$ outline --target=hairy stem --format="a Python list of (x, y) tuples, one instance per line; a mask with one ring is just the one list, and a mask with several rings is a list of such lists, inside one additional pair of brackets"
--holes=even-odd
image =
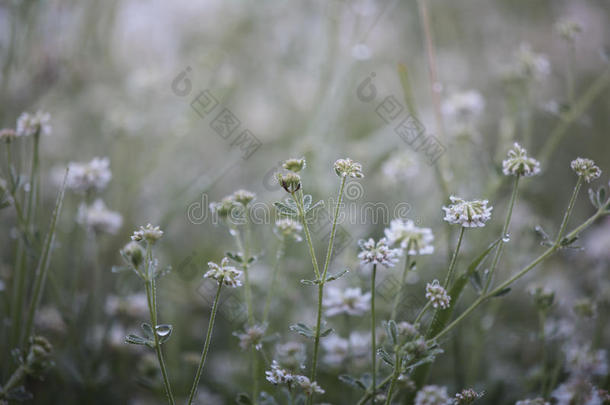
[(450, 283), (454, 272), (455, 271), (455, 267), (461, 246), (463, 238), (465, 231), (465, 227), (460, 227), (460, 231), (457, 244), (450, 263), (449, 268), (444, 281), (443, 286), (446, 289), (448, 289)]
[(375, 405), (376, 377), (377, 368), (376, 365), (376, 335), (375, 331), (376, 327), (375, 312), (375, 281), (376, 277), (377, 265), (373, 264), (372, 274), (371, 281), (371, 340), (372, 382), (373, 393), (371, 403)]
[(214, 300), (209, 321), (207, 333), (198, 368), (191, 389), (188, 400), (187, 405), (191, 405), (194, 397), (197, 391), (198, 386), (204, 366), (207, 355), (210, 345), (213, 328), (217, 311), (218, 303), (220, 295), (223, 282), (223, 277), (218, 282), (218, 286), (216, 294)]
[[(403, 289), (406, 282), (406, 278), (410, 267), (410, 254), (406, 253), (405, 263), (398, 292), (395, 298), (392, 309), (390, 319), (396, 320), (396, 315), (398, 306), (403, 298)], [(410, 251), (409, 250), (410, 246), (407, 246), (406, 252)]]

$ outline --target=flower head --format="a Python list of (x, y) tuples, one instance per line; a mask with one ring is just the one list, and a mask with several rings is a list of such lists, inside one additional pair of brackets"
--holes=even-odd
[(441, 108), (443, 115), (453, 119), (461, 119), (463, 118), (468, 119), (480, 115), (485, 106), (485, 101), (480, 93), (473, 90), (455, 93), (448, 97), (443, 103)]
[(530, 44), (522, 43), (516, 53), (516, 74), (520, 77), (526, 79), (540, 79), (550, 75), (550, 63), (546, 55), (537, 53), (532, 50)]
[(112, 234), (116, 234), (122, 225), (123, 219), (120, 213), (108, 209), (102, 199), (98, 199), (91, 205), (81, 204), (78, 209), (77, 219), (77, 223), (97, 233), (102, 232)]
[(427, 385), (422, 388), (417, 394), (415, 400), (415, 405), (446, 405), (449, 403), (449, 399), (446, 387), (442, 387), (434, 385)]
[(404, 337), (408, 340), (409, 340), (419, 335), (419, 326), (420, 325), (416, 324), (415, 325), (405, 321), (403, 321), (396, 324), (398, 333), (399, 335)]
[(17, 136), (17, 134), (15, 130), (11, 128), (5, 128), (0, 130), (0, 141), (3, 141), (8, 143), (14, 140)]
[(302, 375), (296, 376), (296, 382), (307, 395), (311, 395), (315, 393), (324, 394), (325, 392), (319, 385), (318, 383), (314, 381), (313, 382), (307, 377)]
[(256, 194), (252, 192), (245, 190), (241, 189), (236, 191), (235, 191), (230, 198), (231, 198), (236, 202), (244, 206), (247, 206), (250, 202), (254, 200), (256, 196)]
[(571, 162), (571, 166), (572, 170), (585, 180), (585, 182), (589, 183), (594, 180), (600, 177), (602, 173), (600, 169), (593, 160), (579, 157)]
[(431, 283), (427, 283), (426, 288), (426, 292), (425, 296), (431, 303), (434, 308), (439, 308), (444, 309), (449, 308), (451, 299), (444, 287), (441, 286), (438, 280), (435, 280)]
[(507, 159), (502, 162), (504, 175), (521, 176), (529, 177), (539, 174), (540, 170), (540, 163), (536, 160), (527, 156), (527, 152), (519, 143), (514, 143), (513, 149), (509, 150)]
[(454, 401), (454, 405), (468, 405), (473, 403), (484, 395), (484, 393), (480, 393), (470, 388), (471, 389), (465, 389), (460, 392), (455, 394)]
[(16, 134), (18, 136), (30, 136), (38, 133), (44, 135), (50, 135), (52, 131), (51, 125), (49, 124), (50, 118), (50, 114), (42, 111), (38, 111), (33, 114), (25, 112), (20, 115), (17, 121)]
[(362, 172), (362, 165), (359, 163), (354, 161), (349, 158), (341, 159), (337, 160), (334, 164), (334, 169), (336, 173), (339, 177), (346, 177), (348, 176), (354, 178), (363, 178), (364, 176)]
[(125, 245), (125, 247), (120, 251), (125, 260), (135, 268), (137, 268), (141, 264), (144, 259), (145, 252), (143, 248), (136, 242), (132, 241)]
[(355, 316), (361, 316), (369, 310), (369, 304), (371, 297), (371, 293), (369, 292), (363, 294), (360, 288), (348, 288), (344, 290), (330, 287), (327, 291), (327, 296), (323, 303), (326, 308), (326, 316), (331, 317), (340, 314), (345, 314)]
[(88, 162), (71, 162), (69, 165), (69, 170), (67, 180), (66, 187), (80, 193), (92, 191), (98, 192), (104, 189), (112, 178), (112, 174), (109, 167), (110, 162), (108, 158), (101, 158), (97, 157)]
[(277, 173), (276, 176), (279, 183), (288, 193), (293, 194), (301, 188), (301, 179), (299, 175), (290, 171), (289, 173), (285, 174), (281, 173)]
[(306, 349), (304, 344), (300, 342), (288, 342), (284, 344), (278, 344), (276, 347), (277, 358), (279, 359), (280, 363), (289, 367), (295, 369), (299, 368), (307, 359), (306, 354)]
[(264, 336), (266, 331), (266, 326), (257, 324), (246, 328), (245, 333), (234, 333), (234, 336), (238, 337), (240, 341), (239, 343), (241, 350), (246, 350), (253, 347), (257, 350), (261, 350)]
[(209, 270), (204, 274), (204, 278), (210, 278), (222, 283), (227, 286), (235, 288), (242, 285), (240, 278), (243, 273), (234, 267), (229, 265), (229, 259), (225, 256), (221, 261), (220, 265), (213, 262), (208, 262)]
[(282, 384), (287, 384), (291, 383), (294, 379), (294, 377), (288, 370), (281, 368), (277, 361), (273, 360), (271, 365), (271, 369), (265, 372), (266, 378), (270, 383), (275, 385)]
[(520, 400), (515, 403), (515, 405), (550, 405), (550, 403), (542, 398), (537, 398), (533, 399), (528, 399)]
[(376, 243), (371, 237), (367, 240), (360, 240), (359, 243), (362, 251), (357, 255), (363, 265), (370, 264), (378, 265), (379, 264), (388, 267), (393, 267), (398, 260), (401, 253), (401, 249), (392, 249), (388, 247), (386, 238), (381, 239)]
[(139, 230), (134, 231), (133, 235), (130, 237), (134, 241), (140, 241), (144, 240), (149, 243), (153, 244), (163, 236), (163, 232), (159, 226), (153, 226), (149, 223), (145, 226), (140, 226)]
[(493, 208), (487, 206), (489, 200), (478, 200), (466, 201), (460, 198), (451, 195), (450, 199), (453, 204), (442, 208), (445, 212), (444, 220), (450, 223), (462, 225), (464, 227), (483, 227), (487, 221), (491, 218), (491, 212)]
[(412, 255), (421, 255), (432, 254), (434, 251), (434, 246), (431, 244), (434, 239), (431, 229), (427, 228), (420, 228), (414, 225), (413, 220), (407, 220), (395, 219), (390, 222), (390, 227), (385, 229), (385, 235), (390, 245), (399, 244), (402, 250), (407, 249), (407, 254)]
[(288, 218), (276, 220), (275, 229), (275, 233), (280, 237), (289, 237), (293, 239), (298, 242), (302, 241), (302, 238), (300, 234), (303, 228), (300, 223), (292, 219)]
[(237, 207), (235, 200), (230, 196), (224, 198), (219, 202), (211, 202), (209, 205), (210, 211), (214, 214), (218, 215), (218, 217), (225, 219), (231, 216), (234, 209), (238, 208)]
[(562, 39), (571, 42), (575, 40), (576, 36), (582, 32), (582, 26), (578, 22), (565, 18), (559, 20), (555, 25), (555, 29)]
[(292, 158), (283, 162), (282, 166), (283, 168), (292, 172), (297, 173), (306, 168), (306, 162), (305, 158), (301, 158), (297, 159), (296, 158)]

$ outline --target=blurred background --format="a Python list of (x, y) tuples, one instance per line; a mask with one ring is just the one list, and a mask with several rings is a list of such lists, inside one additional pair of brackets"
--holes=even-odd
[[(490, 200), (494, 214), (488, 227), (468, 232), (459, 265), (463, 270), (475, 255), (499, 235), (511, 187), (501, 172), (501, 162), (513, 142), (520, 141), (542, 164), (543, 175), (522, 181), (510, 238), (497, 276), (503, 280), (543, 251), (533, 227), (540, 224), (552, 235), (558, 228), (576, 178), (568, 164), (578, 156), (593, 158), (605, 173), (594, 187), (607, 183), (610, 170), (610, 92), (609, 88), (610, 4), (607, 0), (492, 0), (421, 0), (197, 1), (117, 0), (84, 2), (1, 0), (0, 5), (1, 102), (0, 126), (13, 129), (20, 112), (42, 110), (51, 113), (52, 134), (41, 138), (41, 207), (35, 223), (45, 232), (64, 169), (71, 162), (88, 162), (97, 157), (108, 157), (112, 178), (105, 190), (91, 196), (67, 191), (58, 228), (48, 283), (36, 321), (37, 331), (53, 343), (55, 366), (42, 381), (28, 381), (35, 403), (163, 404), (164, 397), (152, 352), (122, 342), (148, 318), (142, 286), (134, 274), (111, 272), (134, 229), (151, 221), (166, 232), (156, 248), (160, 262), (174, 269), (159, 282), (160, 321), (174, 324), (174, 336), (164, 347), (174, 388), (179, 393), (187, 393), (205, 334), (213, 293), (201, 279), (209, 260), (218, 262), (227, 251), (236, 249), (226, 226), (215, 224), (207, 205), (242, 187), (256, 193), (261, 209), (271, 214), (254, 227), (254, 248), (260, 257), (251, 272), (257, 310), (262, 311), (278, 242), (272, 230), (275, 214), (270, 206), (286, 194), (272, 178), (282, 159), (303, 156), (308, 160), (302, 181), (307, 192), (331, 207), (339, 183), (331, 167), (335, 159), (349, 157), (363, 164), (365, 176), (346, 198), (349, 209), (372, 214), (349, 216), (340, 224), (344, 235), (330, 270), (352, 269), (337, 285), (367, 288), (367, 276), (359, 269), (357, 239), (382, 236), (391, 219), (402, 215), (434, 231), (435, 255), (422, 257), (409, 279), (400, 318), (411, 321), (424, 302), (424, 284), (445, 274), (449, 242), (456, 243), (443, 224), (441, 208), (449, 194)], [(568, 347), (608, 348), (610, 221), (600, 221), (578, 242), (584, 249), (563, 251), (519, 282), (510, 294), (479, 309), (442, 345), (446, 351), (436, 362), (428, 382), (446, 386), (451, 394), (470, 386), (487, 393), (480, 403), (507, 404), (538, 394), (542, 346), (548, 346), (547, 363), (558, 367), (557, 386), (571, 374), (563, 359)], [(201, 388), (200, 404), (232, 404), (237, 393), (249, 390), (248, 364), (233, 332), (244, 329), (239, 309), (240, 291), (225, 293), (237, 303), (220, 311)], [(270, 362), (276, 356), (276, 345), (306, 341), (288, 329), (289, 324), (314, 321), (315, 292), (298, 281), (312, 276), (305, 243), (289, 242), (280, 269), (278, 292), (273, 301), (268, 334), (276, 337), (263, 347)], [(17, 233), (12, 209), (0, 212), (0, 296), (4, 310), (8, 305)], [(91, 233), (77, 222), (79, 204), (99, 198), (123, 219), (116, 229)], [(361, 395), (337, 380), (347, 366), (324, 361), (318, 380), (326, 391), (323, 402), (353, 405)], [(541, 324), (548, 338), (540, 344), (540, 321), (530, 289), (540, 285), (555, 292), (555, 304)], [(415, 117), (433, 148), (420, 148), (402, 138), (396, 128), (406, 117)], [(344, 338), (354, 331), (367, 332), (367, 315), (350, 319), (328, 318), (328, 323)], [(1, 381), (8, 379), (11, 361), (7, 317), (2, 326)], [(570, 227), (576, 226), (594, 212), (583, 187)], [(90, 307), (82, 304), (90, 294), (97, 294), (103, 307), (92, 325)], [(29, 146), (25, 140), (16, 160), (26, 174)], [(607, 369), (593, 381), (599, 388), (608, 388)], [(366, 364), (355, 361), (348, 368), (353, 375), (366, 371)], [(324, 229), (314, 234), (320, 252), (326, 244)], [(380, 311), (384, 320), (392, 303), (381, 296)], [(463, 310), (474, 296), (471, 290), (455, 305)], [(261, 389), (274, 393), (261, 374)], [(94, 283), (94, 268), (101, 268), (101, 278)]]

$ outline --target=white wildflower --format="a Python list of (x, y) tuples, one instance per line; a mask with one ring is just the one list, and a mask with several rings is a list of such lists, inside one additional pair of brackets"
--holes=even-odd
[(234, 333), (234, 336), (238, 337), (240, 341), (239, 345), (242, 350), (246, 350), (253, 347), (257, 350), (261, 350), (264, 336), (266, 331), (266, 326), (257, 324), (250, 327), (246, 328), (245, 333)]
[(16, 133), (17, 136), (32, 136), (38, 132), (42, 135), (50, 135), (52, 131), (50, 123), (50, 114), (39, 110), (33, 114), (26, 112), (22, 113), (17, 120)]
[(388, 247), (386, 238), (382, 238), (376, 243), (371, 237), (367, 240), (360, 240), (359, 243), (362, 251), (357, 255), (363, 265), (369, 264), (382, 265), (388, 267), (393, 267), (398, 261), (402, 251), (399, 249), (392, 249)]
[(450, 223), (462, 225), (464, 227), (483, 227), (487, 221), (491, 218), (491, 212), (494, 207), (488, 207), (488, 200), (478, 200), (466, 201), (455, 196), (449, 196), (452, 204), (447, 207), (441, 207), (445, 212), (444, 220)]
[(71, 162), (69, 165), (69, 170), (66, 182), (66, 187), (77, 192), (82, 193), (93, 191), (99, 192), (104, 189), (112, 178), (112, 174), (109, 167), (110, 163), (108, 158), (103, 158), (95, 157), (89, 162)]
[(0, 141), (3, 141), (8, 143), (13, 141), (17, 136), (17, 134), (15, 130), (10, 128), (5, 128), (0, 130)]
[(608, 372), (607, 353), (604, 349), (596, 350), (592, 349), (590, 345), (573, 343), (565, 348), (566, 358), (566, 367), (570, 373), (580, 375), (589, 378), (593, 376), (605, 376)]
[(77, 216), (77, 223), (94, 232), (98, 233), (102, 232), (112, 234), (116, 234), (122, 225), (123, 219), (120, 213), (108, 209), (102, 199), (97, 199), (94, 203), (89, 206), (83, 203), (79, 206)]
[(570, 378), (570, 379), (557, 387), (551, 394), (555, 405), (572, 405), (576, 404), (581, 405), (601, 405), (605, 403), (600, 396), (600, 394), (596, 388), (590, 382), (585, 379), (579, 378)]
[(282, 167), (287, 170), (297, 173), (306, 168), (306, 162), (305, 158), (292, 158), (283, 162)]
[(284, 218), (276, 221), (274, 230), (276, 234), (280, 237), (289, 237), (293, 239), (297, 242), (303, 241), (300, 234), (303, 228), (299, 222), (289, 218)]
[(385, 235), (390, 245), (399, 244), (402, 250), (408, 249), (406, 254), (413, 255), (423, 255), (432, 254), (434, 251), (434, 247), (432, 243), (434, 239), (431, 229), (416, 227), (412, 220), (407, 220), (395, 219), (390, 222), (390, 227), (385, 229)]
[(294, 377), (288, 370), (281, 368), (277, 361), (273, 360), (271, 366), (271, 370), (265, 372), (266, 378), (269, 382), (275, 385), (282, 384), (287, 384), (291, 383), (294, 379)]
[(540, 163), (536, 160), (527, 156), (527, 152), (519, 143), (514, 143), (513, 149), (509, 150), (507, 159), (502, 162), (504, 175), (521, 176), (527, 177), (536, 175), (540, 173)]
[(296, 377), (296, 380), (299, 385), (307, 395), (311, 395), (315, 393), (324, 394), (325, 392), (319, 385), (316, 381), (312, 382), (309, 378), (305, 376), (300, 375)]
[(327, 288), (327, 297), (323, 302), (326, 309), (326, 315), (330, 317), (341, 314), (345, 314), (355, 316), (361, 316), (369, 310), (371, 296), (371, 292), (362, 293), (361, 288), (348, 288), (344, 290), (333, 287)]
[(418, 328), (418, 324), (415, 324), (415, 325), (405, 321), (403, 321), (396, 324), (398, 333), (399, 335), (404, 337), (408, 340), (409, 340), (415, 337), (419, 334)]
[(555, 29), (562, 39), (571, 42), (575, 40), (576, 36), (582, 32), (582, 26), (577, 22), (573, 20), (565, 18), (561, 18), (555, 25)]
[(342, 364), (348, 356), (349, 352), (349, 340), (342, 338), (335, 334), (333, 334), (320, 341), (325, 351), (325, 354), (322, 360), (329, 365), (333, 366), (337, 366)]
[(550, 63), (546, 55), (537, 53), (534, 52), (529, 44), (522, 43), (520, 46), (515, 55), (516, 59), (515, 73), (520, 77), (526, 79), (542, 79), (550, 74)]
[(296, 369), (302, 366), (306, 360), (306, 348), (304, 344), (300, 342), (288, 342), (284, 344), (280, 344), (276, 345), (276, 354), (278, 359), (280, 363), (290, 368)]
[(415, 405), (448, 405), (450, 401), (448, 396), (446, 387), (441, 387), (434, 385), (427, 385), (422, 388), (417, 394), (415, 400)]
[(468, 405), (473, 403), (484, 395), (481, 393), (477, 392), (471, 388), (468, 389), (464, 389), (460, 392), (455, 394), (454, 401), (453, 405)]
[(546, 401), (542, 398), (536, 398), (534, 399), (530, 399), (520, 400), (515, 403), (515, 405), (550, 405), (550, 403)]
[(210, 278), (222, 283), (227, 286), (235, 288), (242, 285), (240, 278), (243, 273), (234, 267), (229, 265), (229, 259), (225, 256), (221, 261), (220, 265), (213, 262), (208, 262), (209, 270), (205, 273), (204, 278)]
[(410, 152), (402, 151), (394, 154), (384, 161), (381, 169), (383, 174), (383, 178), (391, 183), (400, 183), (408, 180), (418, 174), (419, 170), (419, 165), (417, 159), (414, 158)]
[(438, 280), (435, 280), (431, 283), (427, 283), (426, 288), (426, 292), (425, 296), (431, 303), (434, 308), (440, 308), (444, 309), (449, 308), (451, 299), (444, 287), (440, 285)]
[(600, 177), (602, 173), (600, 169), (593, 160), (579, 157), (571, 162), (571, 167), (574, 172), (584, 179), (587, 184), (594, 180)]
[(443, 115), (450, 119), (457, 120), (471, 119), (477, 117), (483, 112), (485, 105), (485, 100), (479, 92), (470, 89), (469, 91), (459, 92), (450, 95), (443, 103), (441, 108)]
[(163, 232), (159, 226), (153, 226), (149, 223), (145, 226), (140, 226), (139, 230), (134, 231), (133, 235), (130, 237), (134, 241), (140, 241), (144, 240), (152, 244), (159, 240), (163, 236)]
[(256, 195), (255, 193), (245, 190), (241, 189), (236, 191), (230, 196), (236, 202), (244, 206), (246, 206), (255, 199)]
[(337, 160), (334, 164), (334, 169), (336, 174), (340, 177), (363, 178), (364, 176), (362, 172), (362, 165), (359, 163), (354, 161), (349, 158)]
[(224, 198), (219, 202), (212, 202), (209, 204), (209, 208), (212, 214), (216, 215), (220, 218), (226, 218), (232, 216), (234, 212), (233, 210), (238, 208), (236, 201), (231, 197), (233, 196), (229, 196)]

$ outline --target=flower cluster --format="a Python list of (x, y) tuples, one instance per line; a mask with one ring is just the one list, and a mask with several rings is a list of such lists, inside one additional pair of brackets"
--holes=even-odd
[(285, 174), (281, 173), (277, 173), (276, 175), (278, 182), (285, 191), (291, 194), (293, 194), (301, 188), (301, 179), (299, 175), (290, 171), (289, 173)]
[(67, 188), (77, 192), (82, 193), (94, 191), (98, 192), (104, 189), (112, 178), (112, 174), (109, 167), (110, 163), (108, 158), (103, 158), (95, 157), (89, 162), (71, 162), (69, 165), (69, 169), (66, 186)]
[(450, 199), (453, 204), (441, 208), (445, 211), (444, 221), (454, 224), (458, 224), (464, 227), (483, 227), (487, 221), (491, 218), (491, 212), (494, 207), (488, 207), (488, 200), (477, 200), (467, 201), (455, 196), (450, 196)]
[(8, 143), (14, 140), (17, 136), (17, 134), (15, 130), (10, 128), (5, 128), (0, 130), (0, 141), (3, 141)]
[(584, 179), (587, 184), (594, 180), (601, 176), (601, 169), (597, 166), (593, 160), (584, 158), (577, 158), (571, 162), (571, 168), (576, 174)]
[(329, 317), (341, 314), (345, 314), (355, 316), (361, 316), (369, 310), (371, 296), (371, 292), (363, 293), (360, 288), (348, 288), (344, 290), (337, 288), (329, 288), (327, 291), (327, 296), (322, 303), (327, 309), (325, 314)]
[(235, 336), (239, 338), (239, 345), (242, 350), (246, 350), (253, 347), (257, 350), (261, 350), (264, 336), (266, 331), (266, 326), (257, 324), (250, 327), (246, 328), (245, 333), (234, 333), (234, 337)]
[(17, 120), (16, 135), (18, 136), (31, 136), (37, 133), (44, 135), (50, 135), (52, 131), (50, 123), (50, 114), (46, 112), (38, 111), (33, 114), (26, 112), (22, 113)]
[(234, 267), (229, 265), (229, 259), (225, 256), (221, 261), (220, 265), (216, 263), (212, 262), (208, 262), (209, 270), (204, 274), (204, 278), (210, 278), (215, 280), (220, 283), (233, 288), (240, 287), (242, 284), (240, 279), (242, 272), (238, 270)]
[(473, 90), (454, 93), (447, 98), (443, 103), (441, 109), (443, 114), (449, 118), (457, 119), (458, 118), (468, 118), (480, 115), (485, 106), (485, 101), (480, 93)]
[(454, 405), (468, 405), (474, 403), (475, 401), (483, 396), (483, 393), (476, 392), (476, 391), (470, 388), (471, 389), (465, 389), (460, 392), (455, 394), (454, 401)]
[(77, 222), (78, 223), (88, 229), (98, 233), (102, 232), (112, 234), (116, 234), (122, 225), (123, 219), (120, 213), (108, 209), (102, 199), (97, 199), (92, 205), (81, 204), (78, 209)]
[(559, 36), (565, 40), (571, 42), (575, 40), (576, 36), (582, 32), (582, 27), (578, 22), (565, 18), (558, 21), (555, 25), (555, 29)]
[(390, 245), (399, 244), (402, 250), (406, 250), (408, 255), (423, 255), (432, 254), (434, 251), (434, 247), (432, 243), (434, 239), (431, 229), (416, 227), (412, 220), (407, 220), (395, 219), (390, 222), (390, 227), (385, 229), (385, 235)]
[(134, 231), (133, 235), (131, 237), (132, 240), (138, 242), (143, 240), (150, 244), (153, 244), (163, 236), (163, 232), (159, 226), (153, 226), (149, 223), (145, 226), (141, 226), (138, 230)]
[(295, 382), (307, 395), (311, 395), (315, 393), (322, 394), (326, 392), (314, 381), (312, 382), (308, 377), (301, 375), (294, 375), (287, 370), (280, 367), (276, 360), (272, 360), (271, 369), (265, 372), (267, 381), (275, 385), (284, 384), (291, 386)]
[(364, 178), (362, 171), (362, 165), (359, 163), (354, 161), (348, 158), (337, 160), (334, 164), (334, 169), (336, 174), (340, 177)]
[(444, 309), (449, 308), (451, 299), (444, 287), (440, 285), (438, 280), (435, 280), (431, 283), (427, 283), (426, 288), (426, 292), (425, 296), (431, 303), (434, 308), (440, 308)]
[(399, 249), (393, 249), (389, 248), (386, 238), (381, 239), (376, 243), (371, 237), (367, 240), (360, 240), (359, 243), (362, 251), (357, 255), (363, 265), (369, 264), (382, 265), (388, 267), (393, 267), (398, 261), (402, 251)]
[(529, 44), (522, 43), (520, 46), (515, 55), (516, 59), (515, 73), (520, 77), (526, 79), (542, 79), (550, 74), (550, 63), (546, 55), (534, 52)]
[(306, 162), (305, 158), (292, 158), (283, 162), (282, 167), (287, 170), (297, 173), (306, 168)]
[(527, 177), (536, 175), (540, 173), (540, 163), (536, 160), (528, 156), (527, 155), (527, 151), (518, 143), (514, 143), (513, 149), (509, 150), (507, 159), (502, 162), (504, 175), (521, 176)]
[(515, 403), (515, 405), (550, 405), (550, 402), (546, 401), (542, 398), (536, 398), (534, 399), (530, 399), (520, 400)]
[(209, 208), (212, 214), (218, 215), (219, 218), (225, 219), (232, 216), (233, 210), (237, 208), (235, 200), (230, 196), (224, 198), (219, 202), (212, 202), (209, 204)]
[(284, 218), (276, 221), (275, 228), (275, 233), (280, 237), (284, 238), (289, 237), (293, 239), (297, 242), (303, 241), (300, 233), (303, 228), (301, 224), (293, 219), (288, 218)]
[(427, 385), (422, 388), (417, 394), (415, 400), (415, 405), (447, 405), (449, 402), (449, 398), (447, 392), (447, 388), (434, 385)]
[(369, 334), (354, 331), (346, 339), (334, 334), (322, 340), (322, 345), (325, 351), (324, 362), (329, 365), (334, 366), (340, 366), (349, 357), (353, 359), (365, 358), (369, 352), (371, 339)]
[(255, 193), (242, 189), (235, 191), (230, 198), (237, 203), (242, 204), (240, 205), (246, 206), (255, 199), (256, 195)]

